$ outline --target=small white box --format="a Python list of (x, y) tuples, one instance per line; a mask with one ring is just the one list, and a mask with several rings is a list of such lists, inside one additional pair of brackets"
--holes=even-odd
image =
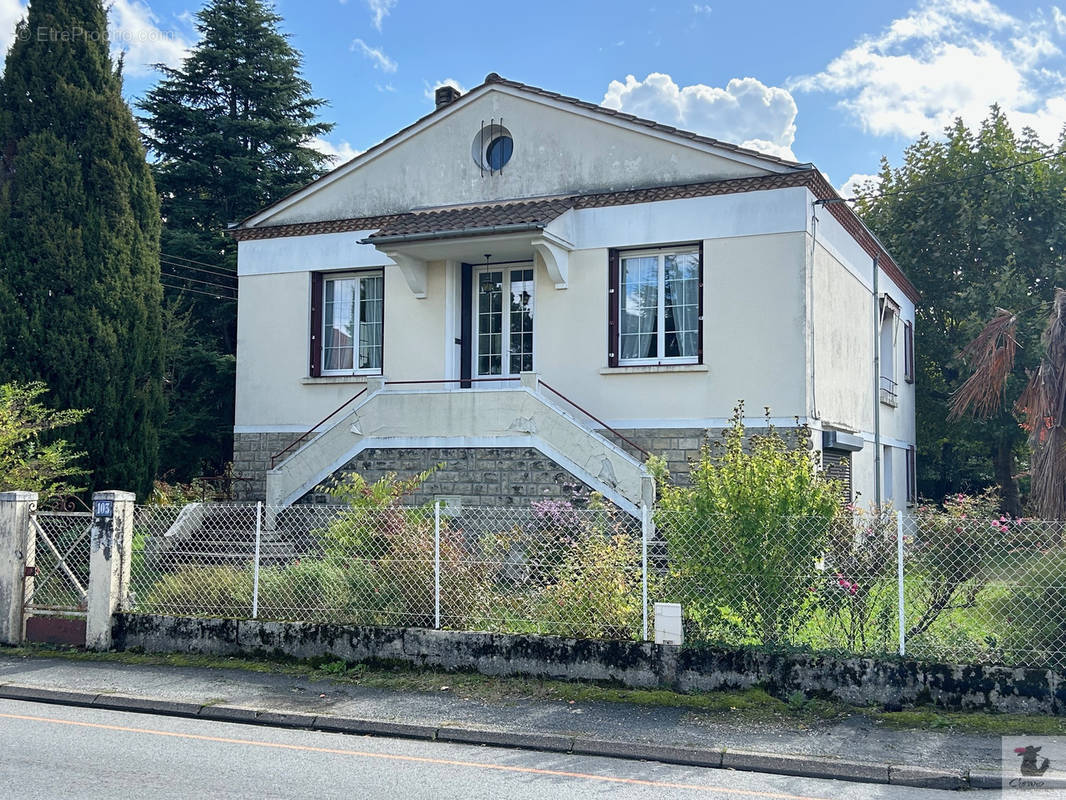
[(654, 624), (655, 644), (682, 645), (683, 641), (682, 609), (680, 604), (674, 603), (654, 603)]

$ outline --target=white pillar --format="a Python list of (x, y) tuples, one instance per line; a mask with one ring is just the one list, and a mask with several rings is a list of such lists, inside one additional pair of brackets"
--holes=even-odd
[(38, 494), (34, 492), (12, 491), (0, 493), (0, 644), (19, 645), (23, 637), (23, 607), (25, 596), (25, 569), (27, 564), (33, 564), (35, 539), (30, 530), (30, 520), (38, 500)]
[(520, 385), (534, 392), (538, 392), (539, 382), (539, 376), (537, 372), (533, 371), (522, 371), (520, 374)]
[(118, 491), (105, 491), (93, 493), (93, 516), (91, 532), (90, 572), (87, 603), (86, 648), (98, 650), (109, 650), (112, 643), (112, 616), (121, 609), (128, 592), (133, 529), (134, 493)]

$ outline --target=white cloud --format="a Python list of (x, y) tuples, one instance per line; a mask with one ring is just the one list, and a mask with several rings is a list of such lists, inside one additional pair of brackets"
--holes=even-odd
[(367, 0), (367, 4), (371, 12), (371, 19), (372, 23), (377, 30), (381, 32), (383, 23), (384, 17), (388, 15), (398, 0)]
[(1056, 6), (1052, 6), (1052, 18), (1058, 34), (1061, 35), (1066, 35), (1066, 15)]
[(1039, 11), (1024, 19), (1010, 15), (987, 0), (925, 0), (916, 9), (894, 21), (876, 35), (864, 38), (832, 60), (822, 72), (791, 81), (793, 91), (823, 91), (841, 96), (840, 104), (866, 131), (878, 135), (899, 135), (911, 139), (923, 132), (938, 132), (961, 116), (968, 125), (979, 124), (993, 102), (1001, 105), (1014, 126), (1032, 126), (1044, 140), (1054, 140), (1066, 122), (1066, 75), (1062, 71), (1062, 53), (1054, 38), (1066, 34), (1066, 17), (1053, 6), (1050, 17)]
[[(0, 58), (6, 56), (7, 51), (14, 39), (15, 28), (18, 21), (25, 15), (26, 7), (18, 0), (0, 0)], [(2, 66), (0, 66), (0, 72), (2, 72)]]
[(435, 102), (435, 93), (437, 89), (443, 86), (449, 86), (460, 92), (460, 94), (465, 94), (467, 90), (455, 78), (447, 78), (430, 85), (428, 81), (425, 82), (425, 98), (431, 102)]
[(379, 69), (388, 74), (395, 73), (398, 67), (396, 62), (385, 54), (381, 48), (372, 48), (365, 43), (362, 39), (358, 38), (353, 41), (351, 48), (352, 51), (358, 50), (366, 57), (372, 61), (375, 69)]
[(842, 198), (852, 198), (856, 196), (860, 190), (864, 190), (868, 183), (872, 183), (874, 189), (881, 184), (881, 180), (880, 176), (873, 174), (855, 173), (843, 184), (836, 189)]
[(357, 156), (363, 151), (354, 148), (348, 141), (344, 140), (334, 143), (322, 137), (314, 137), (307, 142), (307, 146), (316, 150), (326, 155), (331, 159), (333, 167), (339, 166)]
[(173, 30), (164, 30), (159, 27), (159, 20), (148, 4), (139, 0), (113, 0), (109, 10), (109, 32), (112, 48), (112, 55), (117, 58), (120, 52), (125, 54), (124, 69), (127, 74), (140, 76), (154, 73), (152, 65), (160, 63), (176, 67), (188, 53), (191, 44), (178, 32)]
[(623, 82), (612, 80), (602, 102), (604, 106), (789, 159), (794, 159), (791, 148), (796, 132), (795, 122), (797, 107), (789, 91), (783, 88), (766, 86), (755, 78), (734, 78), (723, 88), (696, 84), (680, 88), (668, 74), (651, 73), (642, 82), (629, 74)]
[(707, 4), (697, 4), (693, 4), (693, 12), (698, 15), (710, 15), (712, 12), (712, 7)]

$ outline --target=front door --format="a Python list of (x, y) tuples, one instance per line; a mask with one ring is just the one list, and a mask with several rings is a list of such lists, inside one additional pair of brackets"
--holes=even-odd
[(474, 378), (517, 377), (521, 371), (532, 371), (534, 362), (534, 291), (533, 266), (530, 262), (516, 265), (492, 265), (474, 270), (471, 303), (472, 350), (471, 357)]

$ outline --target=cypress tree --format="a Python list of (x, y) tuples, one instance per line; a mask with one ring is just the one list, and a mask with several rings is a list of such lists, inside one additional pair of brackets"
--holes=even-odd
[(230, 458), (232, 440), (236, 314), (232, 291), (194, 281), (234, 286), (234, 279), (202, 270), (236, 274), (236, 245), (225, 233), (226, 227), (322, 175), (329, 163), (327, 157), (307, 145), (311, 139), (329, 132), (333, 125), (315, 120), (325, 101), (312, 97), (309, 83), (301, 77), (301, 56), (280, 30), (281, 18), (262, 0), (212, 0), (197, 14), (200, 40), (179, 69), (158, 66), (164, 77), (139, 105), (163, 212), (162, 254), (165, 282), (217, 295), (213, 297), (193, 292), (180, 298), (181, 309), (168, 318), (188, 320), (179, 333), (183, 339), (168, 369), (169, 416), (163, 439), (164, 462), (174, 478), (186, 479), (202, 470), (217, 470)]
[(0, 364), (0, 380), (42, 380), (52, 389), (50, 398), (58, 408), (89, 408), (87, 419), (66, 435), (75, 449), (87, 451), (91, 487), (132, 490), (143, 496), (150, 490), (158, 464), (158, 428), (163, 415), (159, 263), (158, 250), (160, 223), (158, 200), (134, 118), (122, 95), (121, 67), (110, 59), (105, 11), (100, 0), (31, 0), (0, 79), (0, 302), (4, 302)]

